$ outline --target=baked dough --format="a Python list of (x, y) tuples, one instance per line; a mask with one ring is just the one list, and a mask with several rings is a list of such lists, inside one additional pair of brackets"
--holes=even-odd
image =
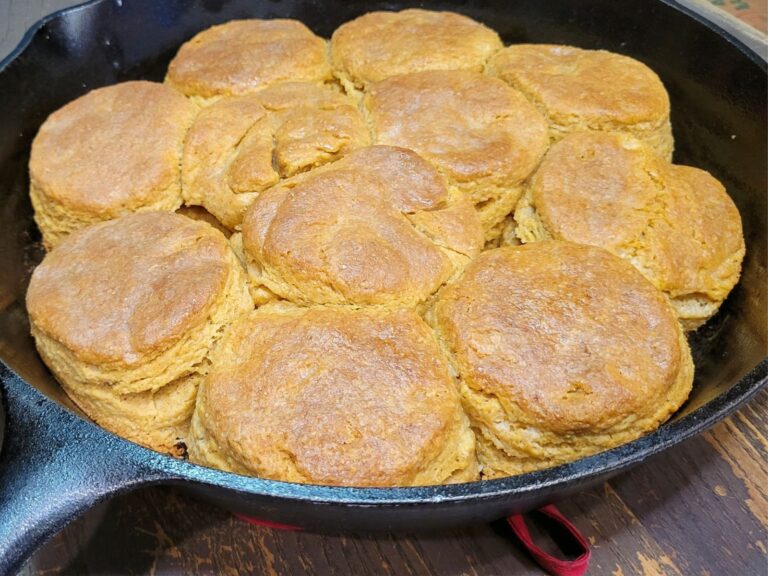
[(423, 304), (444, 284), (456, 277), (482, 246), (482, 231), (472, 206), (459, 194), (450, 192), (434, 168), (412, 151), (388, 146), (375, 146), (360, 149), (333, 163), (291, 178), (261, 194), (245, 215), (242, 239), (244, 257), (257, 302), (277, 296), (301, 304), (336, 304), (411, 307)]
[(480, 72), (491, 55), (503, 47), (497, 32), (465, 16), (450, 12), (440, 12), (417, 9), (408, 9), (397, 12), (370, 12), (340, 26), (334, 33), (331, 40), (331, 50), (334, 72), (349, 92), (354, 91), (391, 76), (415, 71), (464, 69)]
[(162, 452), (180, 453), (195, 402), (198, 382), (207, 369), (208, 356), (226, 324), (253, 308), (241, 265), (231, 251), (224, 236), (208, 224), (170, 213), (142, 212), (95, 225), (71, 235), (50, 252), (33, 272), (27, 295), (27, 309), (38, 352), (72, 399), (98, 424), (122, 436)]
[(352, 150), (368, 144), (370, 139), (366, 123), (351, 98), (330, 87), (298, 82), (278, 84), (252, 95), (222, 99), (202, 111), (191, 129), (184, 148), (183, 163), (183, 194), (185, 203), (204, 207), (229, 229), (239, 228), (245, 211), (262, 191), (285, 178), (337, 159)]
[(373, 85), (365, 98), (365, 106), (368, 113), (375, 143), (399, 146), (411, 149), (433, 164), (452, 186), (462, 192), (477, 208), (487, 241), (495, 240), (501, 235), (504, 219), (513, 209), (523, 190), (523, 183), (536, 167), (548, 147), (547, 125), (544, 118), (524, 96), (498, 79), (468, 71), (429, 71), (394, 76)]
[(538, 44), (511, 45), (497, 53), (489, 63), (487, 72), (501, 78), (526, 95), (548, 118), (552, 140), (559, 140), (568, 133), (590, 130), (626, 132), (646, 143), (667, 160), (671, 160), (674, 146), (670, 120), (670, 104), (668, 94), (657, 74), (641, 62), (626, 56), (602, 50), (585, 50), (569, 46)]
[(475, 442), (448, 367), (428, 326), (412, 311), (332, 309), (326, 307), (300, 308), (282, 304), (264, 306), (229, 327), (212, 359), (212, 367), (201, 388), (191, 427), (190, 459), (195, 462), (238, 473), (291, 482), (355, 486), (399, 486), (440, 484), (478, 479)]
[(181, 46), (178, 52), (169, 65), (165, 82), (202, 104), (207, 104), (223, 96), (242, 95), (252, 93), (272, 84), (287, 81), (304, 81), (320, 83), (330, 80), (332, 76), (327, 54), (327, 42), (315, 35), (300, 21), (286, 19), (250, 19), (232, 21), (206, 29)]
[(714, 314), (738, 280), (745, 249), (739, 212), (721, 184), (704, 170), (685, 166), (671, 165), (635, 138), (625, 134), (588, 132), (568, 136), (551, 148), (515, 210), (516, 235), (525, 242), (551, 238), (600, 246), (629, 261), (668, 296), (687, 330), (695, 329)]
[(623, 444), (655, 429), (685, 403), (695, 371), (684, 332), (713, 315), (738, 280), (745, 246), (738, 211), (719, 182), (703, 170), (669, 164), (673, 149), (669, 97), (658, 76), (637, 60), (609, 52), (550, 45), (503, 45), (497, 32), (457, 13), (411, 9), (371, 13), (341, 25), (328, 42), (294, 19), (238, 20), (205, 29), (179, 48), (162, 84), (137, 81), (95, 90), (50, 115), (32, 144), (29, 191), (48, 254), (32, 275), (27, 295), (30, 329), (42, 358), (76, 404), (99, 425), (139, 444), (198, 463), (241, 474), (291, 482), (364, 487), (434, 485), (519, 474), (568, 462)]
[(197, 112), (197, 107), (177, 92), (161, 84), (144, 81), (132, 81), (94, 90), (71, 102), (49, 116), (39, 130), (33, 142), (30, 159), (30, 193), (36, 221), (48, 250), (71, 232), (89, 225), (140, 210), (175, 210), (182, 204), (179, 166), (184, 138)]
[(462, 400), (477, 437), (478, 456), (484, 477), (491, 478), (523, 473), (567, 462), (626, 443), (656, 428), (684, 403), (692, 387), (693, 366), (686, 338), (666, 298), (629, 264), (601, 248), (555, 241), (548, 241), (519, 247), (505, 247), (484, 252), (467, 269), (460, 281), (441, 292), (430, 318), (459, 375)]

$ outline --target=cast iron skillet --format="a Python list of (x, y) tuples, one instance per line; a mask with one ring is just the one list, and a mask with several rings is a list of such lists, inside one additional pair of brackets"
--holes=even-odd
[(487, 521), (554, 501), (601, 481), (709, 427), (754, 395), (766, 381), (768, 332), (766, 190), (766, 62), (729, 34), (671, 2), (592, 0), (442, 0), (429, 7), (463, 12), (499, 30), (505, 42), (553, 42), (620, 51), (645, 61), (659, 73), (671, 93), (677, 161), (707, 168), (724, 182), (742, 212), (747, 246), (743, 278), (717, 317), (692, 338), (697, 368), (695, 388), (689, 401), (675, 418), (653, 433), (622, 447), (557, 468), (500, 480), (423, 488), (363, 489), (299, 485), (239, 476), (201, 467), (160, 455), (103, 431), (80, 416), (39, 360), (30, 337), (23, 300), (30, 271), (41, 255), (27, 195), (27, 161), (31, 138), (48, 113), (93, 88), (138, 77), (161, 81), (166, 65), (181, 43), (206, 26), (240, 17), (287, 17), (300, 19), (326, 38), (341, 23), (369, 10), (401, 8), (418, 3), (356, 0), (167, 0), (99, 0), (46, 18), (27, 34), (20, 47), (0, 66), (0, 357), (0, 379), (6, 402), (7, 428), (0, 458), (0, 573), (12, 572), (45, 539), (90, 506), (110, 496), (149, 484), (172, 484), (237, 512), (315, 530), (416, 530)]

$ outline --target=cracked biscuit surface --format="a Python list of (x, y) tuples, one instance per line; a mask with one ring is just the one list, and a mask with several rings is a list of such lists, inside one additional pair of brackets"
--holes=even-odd
[(184, 149), (182, 171), (183, 194), (185, 203), (204, 207), (229, 229), (234, 230), (240, 226), (245, 211), (262, 191), (285, 178), (337, 159), (350, 151), (369, 144), (369, 135), (364, 119), (351, 99), (333, 88), (301, 82), (291, 82), (277, 85), (250, 95), (222, 99), (202, 111), (191, 128)]
[(183, 45), (169, 65), (165, 82), (179, 91), (203, 104), (208, 104), (221, 97), (249, 94), (276, 83), (287, 81), (303, 81), (321, 83), (330, 80), (332, 76), (327, 54), (327, 42), (314, 34), (302, 22), (286, 19), (250, 19), (232, 21), (209, 28), (199, 33)]
[(69, 103), (49, 116), (40, 128), (33, 142), (30, 159), (30, 195), (35, 212), (34, 216), (47, 248), (51, 248), (69, 234), (84, 227), (140, 210), (176, 210), (182, 203), (179, 165), (184, 138), (197, 112), (197, 107), (173, 89), (158, 83), (143, 81), (132, 81), (97, 89)]
[(238, 473), (292, 482), (355, 486), (400, 486), (440, 484), (478, 479), (474, 438), (447, 365), (428, 326), (412, 311), (334, 309), (330, 307), (300, 308), (282, 303), (264, 306), (230, 326), (212, 358), (212, 367), (201, 387), (190, 433), (190, 459), (195, 462)]
[(331, 40), (331, 50), (334, 72), (348, 90), (353, 91), (394, 75), (425, 70), (448, 70), (461, 69), (481, 72), (488, 58), (503, 46), (496, 32), (465, 16), (456, 13), (431, 11), (419, 9), (408, 9), (397, 12), (370, 12), (340, 26), (334, 33)]
[(581, 133), (568, 136), (551, 148), (515, 210), (516, 235), (525, 242), (551, 238), (600, 246), (629, 261), (669, 297), (686, 329), (695, 329), (714, 314), (738, 280), (745, 249), (740, 217), (737, 209), (721, 184), (705, 171), (695, 168), (670, 164), (632, 136), (618, 133)]
[(544, 118), (524, 96), (498, 79), (468, 71), (430, 71), (394, 76), (373, 85), (364, 100), (375, 143), (402, 146), (413, 150), (435, 166), (451, 186), (462, 192), (476, 207), (488, 241), (494, 241), (501, 233), (504, 219), (511, 211), (522, 193), (523, 183), (536, 167), (548, 147), (547, 125)]
[(209, 352), (227, 323), (253, 308), (241, 266), (221, 233), (210, 226), (173, 213), (143, 212), (95, 225), (71, 235), (45, 257), (32, 276), (27, 295), (27, 308), (38, 351), (71, 398), (97, 423), (117, 434), (160, 451), (175, 452), (177, 443), (184, 440), (194, 405), (199, 379), (206, 369)]
[(642, 63), (626, 56), (602, 50), (586, 50), (564, 45), (519, 44), (510, 46), (498, 52), (488, 64), (488, 73), (501, 78), (526, 95), (546, 115), (550, 125), (550, 134), (553, 140), (559, 140), (568, 133), (589, 130), (626, 132), (646, 143), (667, 160), (671, 160), (674, 146), (670, 120), (670, 102), (665, 87), (655, 72)]
[(666, 298), (629, 264), (600, 248), (557, 241), (547, 241), (524, 246), (500, 248), (484, 252), (469, 266), (461, 279), (441, 293), (428, 317), (450, 357), (459, 376), (462, 400), (477, 437), (478, 455), (485, 478), (514, 475), (570, 461), (626, 443), (656, 428), (681, 406), (689, 394), (693, 378), (693, 366), (686, 338)]
[(276, 296), (301, 304), (330, 304), (400, 306), (418, 306), (431, 297), (443, 284), (456, 277), (482, 246), (482, 232), (473, 208), (460, 194), (450, 192), (434, 168), (412, 151), (388, 146), (374, 146), (357, 150), (338, 161), (291, 178), (262, 193), (248, 211), (243, 222), (242, 246), (249, 276), (256, 292), (262, 291), (267, 299)]

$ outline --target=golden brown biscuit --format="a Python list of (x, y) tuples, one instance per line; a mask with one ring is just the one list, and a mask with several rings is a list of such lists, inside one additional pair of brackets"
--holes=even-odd
[(484, 252), (469, 266), (461, 280), (441, 293), (430, 317), (459, 374), (462, 400), (477, 437), (478, 456), (485, 478), (512, 475), (560, 464), (623, 444), (657, 427), (681, 406), (689, 394), (693, 378), (693, 366), (687, 341), (667, 300), (630, 265), (600, 248), (555, 241), (548, 241), (525, 246), (501, 248)]
[(585, 50), (568, 46), (523, 44), (510, 46), (497, 53), (489, 63), (488, 72), (503, 79), (526, 95), (549, 119), (552, 140), (558, 140), (568, 133), (587, 130), (620, 131), (631, 134), (653, 148), (664, 158), (671, 160), (674, 145), (670, 121), (670, 104), (668, 95), (659, 77), (643, 63), (623, 55), (600, 50)]
[(27, 306), (33, 335), (40, 355), (75, 402), (96, 422), (115, 433), (158, 450), (174, 452), (179, 441), (183, 441), (193, 409), (198, 382), (207, 369), (207, 357), (225, 325), (253, 308), (241, 266), (229, 248), (225, 237), (209, 225), (176, 214), (160, 212), (143, 212), (95, 225), (71, 235), (50, 252), (33, 272), (27, 295)]
[(209, 28), (199, 33), (181, 47), (169, 66), (165, 81), (178, 90), (204, 104), (223, 96), (250, 94), (274, 83), (286, 81), (304, 81), (320, 83), (331, 79), (332, 75), (327, 56), (327, 42), (316, 36), (302, 23), (296, 20), (282, 19), (265, 20), (250, 19), (230, 22)]
[(738, 280), (745, 249), (739, 213), (721, 184), (705, 171), (690, 167), (670, 165), (638, 140), (626, 134), (587, 132), (568, 136), (551, 148), (531, 182), (529, 189), (515, 210), (516, 234), (525, 242), (551, 238), (600, 246), (629, 261), (669, 297), (686, 329), (695, 329), (713, 315)]
[(281, 177), (285, 178), (335, 160), (353, 150), (370, 144), (370, 137), (366, 123), (357, 106), (351, 98), (328, 86), (321, 87), (299, 82), (288, 82), (268, 88), (258, 93), (258, 98), (268, 112), (274, 135), (274, 160)]
[(181, 205), (181, 191), (179, 166), (184, 138), (197, 112), (197, 107), (177, 92), (164, 85), (145, 81), (132, 81), (94, 90), (68, 104), (49, 116), (40, 129), (33, 142), (30, 160), (30, 193), (35, 212), (35, 220), (42, 233), (45, 246), (50, 249), (71, 232), (92, 224), (140, 210), (162, 210), (173, 211)]
[(483, 25), (465, 16), (450, 12), (439, 12), (416, 9), (409, 9), (398, 12), (370, 12), (340, 26), (334, 33), (331, 40), (331, 50), (334, 72), (349, 91), (355, 90), (394, 75), (425, 70), (450, 70), (461, 69), (481, 72), (488, 58), (503, 46), (497, 33)]
[(374, 142), (410, 148), (432, 163), (451, 185), (459, 189), (477, 208), (488, 240), (494, 240), (500, 235), (503, 220), (513, 209), (523, 190), (522, 185), (538, 164), (548, 145), (546, 121), (524, 96), (497, 79), (469, 71), (432, 71), (395, 76), (373, 85), (364, 101), (373, 131)]
[(239, 225), (246, 209), (255, 199), (260, 191), (279, 181), (279, 176), (272, 163), (273, 142), (271, 125), (264, 108), (256, 96), (244, 96), (224, 99), (202, 110), (189, 132), (184, 147), (182, 162), (182, 190), (185, 204), (202, 206), (219, 220), (226, 228), (235, 229)]
[(232, 231), (240, 226), (244, 213), (260, 192), (284, 178), (337, 159), (348, 152), (369, 143), (369, 135), (364, 119), (350, 98), (327, 86), (318, 86), (307, 83), (283, 83), (248, 96), (225, 98), (203, 110), (194, 124), (185, 143), (182, 169), (184, 202), (193, 205), (202, 205)]
[(299, 308), (284, 304), (267, 305), (230, 326), (212, 358), (212, 367), (201, 388), (191, 427), (189, 452), (192, 461), (233, 472), (286, 481), (317, 484), (359, 486), (398, 486), (439, 484), (477, 479), (474, 438), (446, 363), (428, 326), (412, 311), (357, 310), (324, 308)]
[(247, 212), (242, 225), (244, 256), (257, 301), (269, 299), (274, 295), (302, 304), (330, 304), (414, 306), (426, 301), (445, 283), (457, 275), (482, 246), (482, 231), (472, 206), (459, 193), (450, 193), (433, 167), (410, 150), (384, 146), (374, 146), (360, 149), (333, 163), (294, 177), (262, 193)]

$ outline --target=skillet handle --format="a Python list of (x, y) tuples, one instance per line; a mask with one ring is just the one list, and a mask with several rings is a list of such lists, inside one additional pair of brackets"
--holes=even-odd
[(170, 475), (152, 467), (152, 452), (124, 441), (81, 419), (41, 394), (0, 365), (0, 380), (5, 390), (6, 426), (4, 437), (0, 429), (0, 507), (0, 575), (15, 575), (23, 564), (42, 543), (93, 505), (115, 494), (129, 491), (139, 486), (170, 480)]

